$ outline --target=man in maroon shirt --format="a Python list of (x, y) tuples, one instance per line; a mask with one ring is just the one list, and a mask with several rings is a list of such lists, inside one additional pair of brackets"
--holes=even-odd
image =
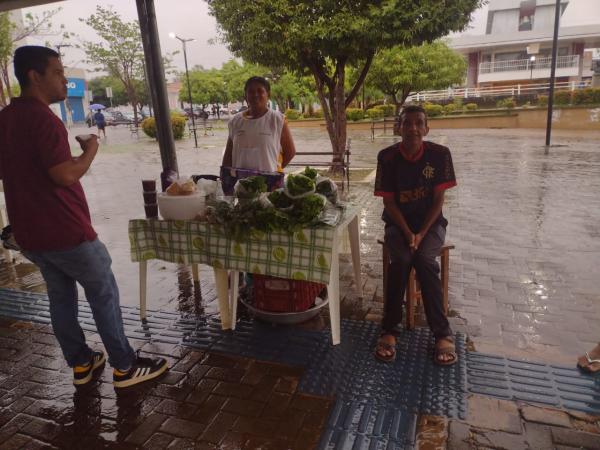
[(385, 230), (385, 241), (390, 257), (382, 330), (375, 352), (376, 358), (387, 362), (395, 360), (396, 326), (401, 322), (403, 301), (411, 269), (414, 267), (421, 286), (426, 317), (435, 339), (435, 351), (434, 362), (441, 365), (454, 364), (457, 360), (453, 336), (443, 308), (443, 295), (437, 259), (444, 241), (447, 222), (442, 213), (445, 190), (456, 185), (451, 156), (448, 148), (423, 140), (429, 131), (425, 110), (419, 106), (409, 106), (404, 108), (400, 116), (400, 130), (402, 141), (379, 152), (374, 195), (383, 197)]
[(0, 175), (3, 179), (8, 216), (16, 240), (26, 257), (38, 265), (47, 285), (52, 326), (67, 362), (73, 370), (75, 385), (87, 384), (95, 373), (100, 373), (106, 359), (103, 352), (90, 350), (78, 321), (77, 282), (83, 287), (111, 365), (114, 369), (113, 382), (117, 388), (130, 386), (157, 377), (167, 369), (167, 360), (138, 357), (130, 346), (124, 332), (119, 301), (119, 292), (111, 267), (111, 258), (92, 227), (87, 201), (79, 180), (87, 172), (97, 153), (99, 144), (95, 135), (88, 139), (77, 137), (83, 152), (78, 158), (71, 155), (66, 127), (48, 106), (52, 103), (64, 100), (67, 92), (64, 70), (58, 54), (49, 48), (37, 46), (26, 46), (16, 49), (14, 57), (15, 73), (23, 93), (0, 112)]

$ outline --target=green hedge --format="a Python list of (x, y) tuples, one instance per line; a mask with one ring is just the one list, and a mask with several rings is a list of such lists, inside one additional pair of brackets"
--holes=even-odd
[(443, 106), (441, 105), (429, 103), (425, 103), (423, 106), (426, 112), (428, 117), (433, 117), (442, 115), (443, 111)]
[[(178, 140), (182, 139), (185, 131), (186, 121), (186, 117), (180, 114), (176, 113), (171, 113), (171, 125), (173, 133), (174, 139)], [(156, 139), (157, 133), (156, 126), (156, 122), (154, 117), (149, 117), (144, 119), (141, 125), (143, 130), (146, 135), (152, 138)]]
[(296, 120), (300, 118), (301, 114), (297, 110), (293, 109), (288, 109), (285, 111), (285, 115), (288, 120)]
[(363, 110), (359, 108), (348, 108), (346, 111), (346, 116), (347, 120), (354, 121), (363, 120), (365, 115)]
[(383, 105), (378, 105), (370, 109), (374, 109), (381, 110), (383, 114), (383, 117), (390, 117), (394, 116), (395, 110), (395, 105), (391, 104), (381, 104)]
[(475, 103), (467, 103), (465, 106), (466, 110), (469, 111), (474, 111), (478, 109), (478, 105)]
[(375, 108), (368, 109), (366, 112), (367, 117), (373, 120), (378, 120), (384, 118), (384, 110), (380, 108), (375, 107)]
[(499, 108), (505, 108), (512, 109), (516, 107), (516, 102), (514, 98), (510, 97), (509, 98), (505, 98), (497, 101), (496, 106)]

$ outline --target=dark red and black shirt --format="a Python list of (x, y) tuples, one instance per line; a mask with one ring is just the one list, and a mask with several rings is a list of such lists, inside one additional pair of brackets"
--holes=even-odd
[[(456, 186), (456, 180), (450, 150), (446, 147), (428, 141), (423, 143), (421, 149), (412, 157), (406, 154), (401, 143), (395, 144), (380, 151), (378, 155), (378, 161), (375, 185), (375, 195), (382, 197), (394, 197), (398, 207), (412, 231), (416, 234), (421, 228), (427, 215), (433, 204), (434, 193)], [(382, 218), (388, 224), (395, 224), (385, 209)], [(448, 225), (446, 220), (441, 213), (437, 221), (444, 226)]]
[(55, 184), (48, 173), (51, 168), (72, 159), (67, 132), (64, 125), (48, 106), (35, 98), (13, 98), (11, 104), (0, 112), (0, 171), (3, 179), (7, 211), (16, 241), (24, 250), (38, 252), (70, 249), (84, 242), (96, 239), (96, 233), (92, 226), (88, 206), (84, 192), (79, 181), (66, 187)]

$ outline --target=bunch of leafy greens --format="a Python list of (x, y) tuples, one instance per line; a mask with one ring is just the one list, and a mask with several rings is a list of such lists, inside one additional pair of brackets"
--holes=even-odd
[(308, 166), (306, 166), (305, 170), (300, 174), (302, 174), (312, 179), (312, 180), (316, 180), (317, 176), (318, 176), (318, 172), (314, 169)]
[(286, 195), (283, 189), (278, 189), (268, 194), (268, 198), (275, 208), (283, 209), (291, 207), (293, 204), (292, 200)]
[(295, 197), (307, 193), (314, 192), (315, 188), (315, 184), (313, 180), (306, 176), (301, 174), (295, 175), (289, 174), (286, 179), (286, 188), (290, 195)]
[(318, 182), (316, 186), (316, 192), (324, 196), (333, 204), (337, 204), (337, 189), (329, 178), (325, 178)]
[(238, 181), (242, 189), (238, 189), (238, 191), (236, 191), (236, 195), (240, 198), (255, 198), (262, 193), (267, 192), (267, 184), (265, 178), (261, 176), (251, 176), (246, 178), (245, 178)]
[(294, 201), (293, 209), (289, 213), (291, 225), (296, 228), (302, 228), (309, 225), (317, 220), (326, 203), (326, 199), (322, 196), (317, 194), (310, 194)]

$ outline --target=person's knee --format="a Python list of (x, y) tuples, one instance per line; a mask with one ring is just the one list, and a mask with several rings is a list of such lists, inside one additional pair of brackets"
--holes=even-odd
[(439, 266), (437, 260), (437, 254), (432, 252), (425, 252), (418, 250), (413, 254), (413, 265), (417, 268), (423, 268), (438, 269), (439, 271)]

